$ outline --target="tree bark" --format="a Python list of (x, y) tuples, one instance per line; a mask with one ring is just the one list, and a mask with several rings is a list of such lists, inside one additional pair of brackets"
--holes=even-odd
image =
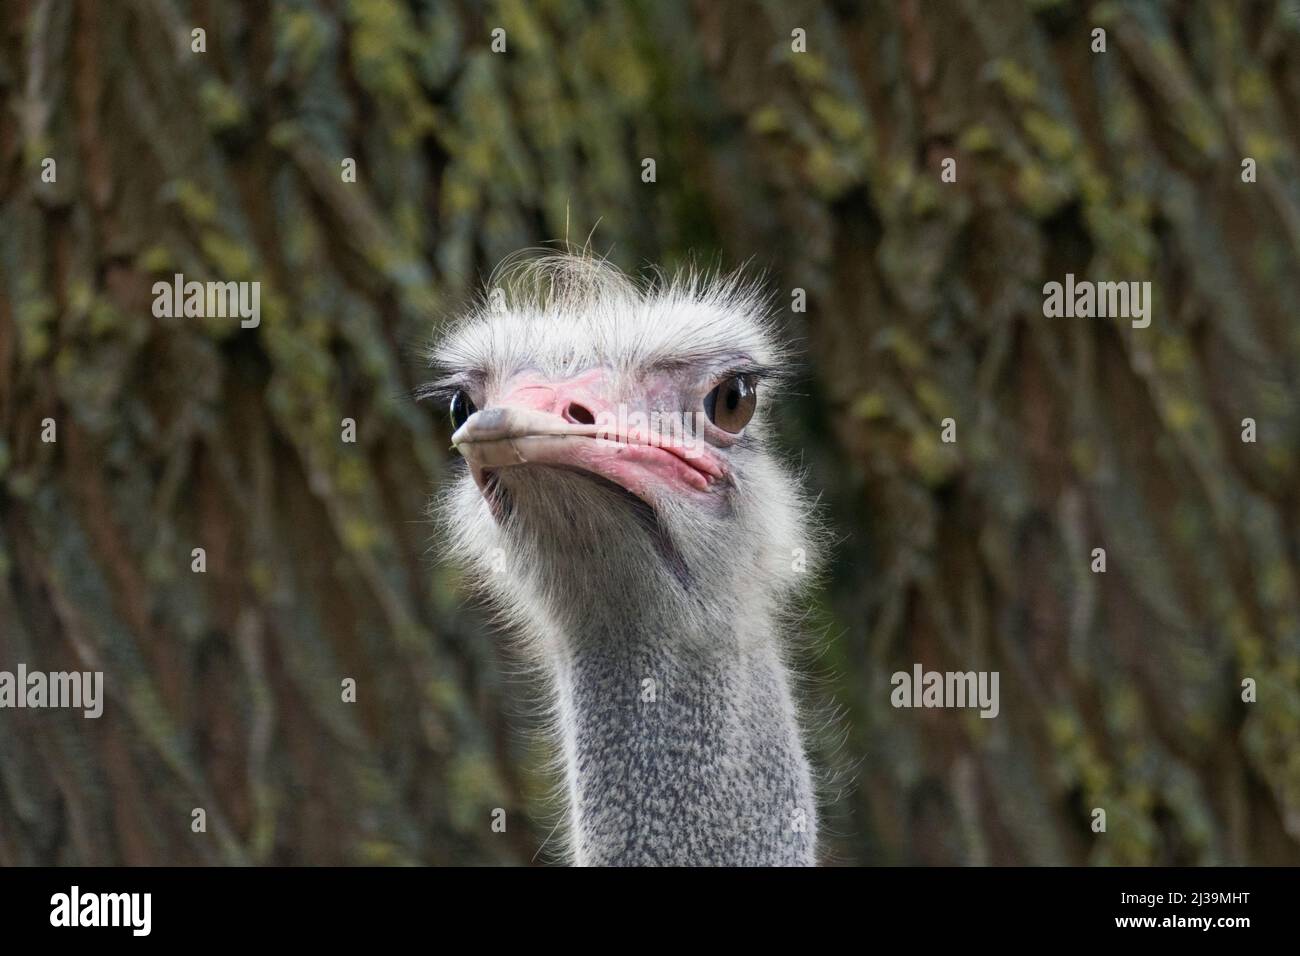
[[(827, 715), (814, 758), (829, 774), (822, 831), (831, 863), (1300, 863), (1300, 231), (1300, 25), (1293, 4), (940, 2), (523, 4), (261, 4), (15, 0), (0, 8), (0, 669), (103, 670), (110, 702), (99, 721), (60, 711), (0, 711), (0, 863), (523, 863), (545, 860), (555, 812), (523, 682), (501, 637), (441, 563), (423, 507), (452, 467), (444, 411), (415, 403), (425, 344), (505, 254), (544, 242), (586, 242), (627, 267), (754, 262), (808, 358), (800, 397), (783, 410), (783, 439), (806, 462), (838, 540), (805, 658), (812, 702)], [(932, 670), (998, 670), (1001, 714), (891, 708), (890, 674), (919, 663)], [(261, 322), (153, 317), (151, 284), (173, 277), (261, 283)], [(1043, 284), (1076, 278), (1153, 283), (1152, 323), (1044, 317)], [(794, 288), (807, 291), (807, 312), (789, 311)]]

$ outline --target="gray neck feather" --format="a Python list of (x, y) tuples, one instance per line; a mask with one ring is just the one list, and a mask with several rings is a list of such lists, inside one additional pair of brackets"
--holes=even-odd
[(710, 633), (706, 647), (653, 630), (613, 629), (576, 638), (555, 665), (576, 863), (583, 865), (810, 865), (815, 862), (815, 808), (809, 769), (800, 741), (785, 670), (768, 644)]
[(632, 519), (625, 500), (600, 496), (588, 480), (541, 468), (510, 488), (517, 504), (507, 537), (480, 539), (472, 553), (489, 554), (499, 546), (507, 565), (499, 574), (484, 569), (483, 579), (522, 627), (526, 647), (550, 679), (569, 797), (570, 837), (575, 863), (590, 865), (810, 865), (815, 862), (816, 812), (811, 774), (802, 746), (777, 624), (789, 579), (769, 571), (793, 545), (779, 529), (792, 524), (771, 500), (763, 533), (691, 538), (689, 524), (676, 540), (687, 548), (677, 561), (665, 561), (662, 542)]

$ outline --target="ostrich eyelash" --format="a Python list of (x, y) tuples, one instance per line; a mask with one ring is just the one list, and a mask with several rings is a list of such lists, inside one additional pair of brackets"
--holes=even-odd
[(432, 400), (436, 403), (449, 403), (456, 393), (463, 390), (473, 395), (480, 391), (485, 377), (476, 374), (454, 373), (418, 386), (415, 390), (416, 401)]
[[(706, 376), (706, 380), (714, 384), (732, 377), (744, 375), (749, 376), (760, 383), (773, 384), (782, 384), (797, 378), (797, 371), (778, 366), (757, 362), (746, 358), (739, 358), (733, 354), (718, 359)], [(651, 371), (670, 372), (689, 368), (708, 367), (708, 363), (697, 355), (690, 358), (675, 358), (654, 363), (651, 367)]]
[(762, 394), (766, 396), (763, 401), (769, 400), (773, 394), (783, 393), (800, 378), (797, 368), (778, 367), (755, 362), (723, 365), (707, 380), (706, 389), (710, 389), (733, 377), (746, 376), (757, 386), (762, 389)]
[(759, 383), (780, 383), (792, 378), (786, 370), (772, 366), (750, 362), (726, 367), (718, 378), (723, 379), (739, 376), (749, 376)]

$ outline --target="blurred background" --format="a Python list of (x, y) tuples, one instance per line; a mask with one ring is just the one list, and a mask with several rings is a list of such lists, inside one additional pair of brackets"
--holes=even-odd
[[(5, 0), (0, 30), (0, 669), (103, 669), (109, 701), (99, 721), (66, 711), (0, 710), (0, 864), (544, 864), (558, 810), (519, 661), (438, 554), (425, 504), (454, 466), (445, 409), (414, 402), (428, 343), (503, 257), (519, 248), (584, 240), (627, 270), (694, 263), (762, 269), (805, 361), (797, 397), (781, 409), (782, 440), (819, 495), (837, 545), (800, 660), (814, 712), (813, 758), (825, 772), (824, 843), (828, 862), (844, 864), (1219, 864), (1300, 862), (1300, 10), (1298, 2), (803, 2), (323, 0), (315, 3)], [(918, 662), (933, 670), (999, 670), (1002, 712), (892, 709), (889, 676)], [(1154, 283), (1153, 322), (1044, 318), (1042, 285), (1075, 277)], [(261, 322), (153, 317), (151, 285), (179, 271), (189, 280), (261, 281)], [(207, 810), (207, 833), (191, 833), (192, 808)], [(341, 442), (341, 419), (357, 421), (357, 443)], [(207, 573), (191, 572), (192, 548), (206, 549)], [(340, 702), (345, 677), (357, 680), (357, 703)], [(44, 418), (57, 420), (57, 443), (40, 441)], [(956, 158), (957, 182), (941, 182), (943, 159)], [(1245, 677), (1257, 681), (1258, 702), (1241, 702)], [(1257, 421), (1257, 443), (1240, 440), (1245, 417)], [(949, 416), (959, 441), (939, 440)]]

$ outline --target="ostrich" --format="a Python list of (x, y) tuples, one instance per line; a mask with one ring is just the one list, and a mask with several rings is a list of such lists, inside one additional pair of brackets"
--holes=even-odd
[(816, 565), (818, 540), (797, 479), (770, 450), (764, 408), (787, 363), (758, 287), (738, 274), (704, 279), (694, 273), (642, 284), (586, 253), (516, 258), (499, 269), (483, 302), (451, 325), (430, 354), (437, 377), (426, 390), (449, 404), (454, 444), (469, 465), (435, 505), (449, 551), (500, 609), (548, 688), (568, 799), (568, 846), (577, 865), (808, 865), (815, 862), (816, 818), (812, 777), (801, 739), (785, 656), (792, 607)]

